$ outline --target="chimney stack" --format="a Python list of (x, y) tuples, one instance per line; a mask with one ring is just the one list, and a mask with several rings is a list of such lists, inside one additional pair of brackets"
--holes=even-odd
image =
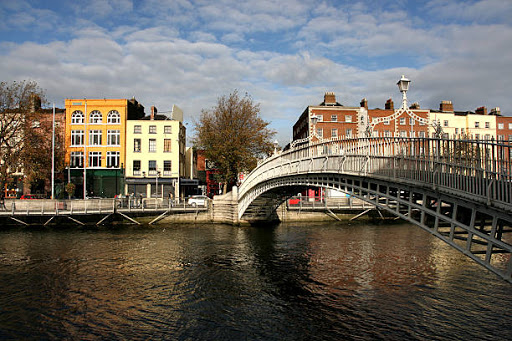
[(155, 116), (157, 113), (157, 108), (155, 106), (151, 106), (151, 111), (150, 120), (154, 120)]
[(366, 98), (363, 98), (360, 103), (360, 107), (365, 107), (363, 108), (368, 109), (368, 102)]
[(410, 107), (410, 109), (420, 109), (420, 106), (418, 102), (413, 103)]
[(500, 116), (501, 114), (501, 112), (500, 107), (496, 107), (492, 109), (491, 110), (490, 114), (492, 115), (496, 115)]
[(451, 101), (442, 100), (440, 104), (440, 111), (443, 112), (453, 112), (453, 105)]
[(327, 105), (335, 105), (336, 103), (336, 98), (334, 92), (326, 92), (324, 96), (324, 104)]
[(484, 106), (477, 108), (475, 112), (476, 114), (481, 115), (487, 115), (487, 108)]
[(385, 109), (388, 110), (394, 110), (394, 104), (392, 99), (390, 98), (386, 101), (385, 105)]

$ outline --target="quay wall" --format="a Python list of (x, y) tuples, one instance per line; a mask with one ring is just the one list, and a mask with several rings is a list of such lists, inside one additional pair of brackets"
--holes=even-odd
[[(0, 226), (16, 225), (24, 222), (28, 225), (43, 225), (52, 217), (52, 211), (57, 219), (51, 220), (51, 225), (57, 225), (64, 222), (69, 224), (74, 218), (86, 225), (94, 225), (102, 220), (107, 215), (113, 213), (113, 201), (106, 200), (94, 206), (100, 211), (84, 213), (79, 212), (83, 205), (91, 204), (92, 200), (74, 200), (70, 202), (63, 202), (48, 200), (19, 200), (11, 202), (6, 202), (6, 207), (0, 211)], [(167, 223), (221, 223), (235, 225), (248, 225), (250, 222), (238, 219), (238, 208), (236, 187), (234, 191), (221, 196), (215, 196), (213, 200), (208, 202), (208, 209), (195, 209), (188, 207), (186, 212), (180, 211), (171, 211), (163, 218), (153, 223), (157, 225)], [(288, 208), (286, 202), (278, 208), (277, 213), (279, 220), (283, 222), (306, 221), (316, 222), (341, 220), (339, 221), (347, 221), (367, 209), (368, 205), (360, 207), (350, 206), (333, 208), (329, 213), (325, 208), (319, 207), (313, 208)], [(132, 212), (123, 211), (123, 213), (141, 224), (148, 224), (161, 215), (165, 210), (157, 212), (149, 210), (143, 211), (139, 209)], [(119, 215), (115, 215), (101, 223), (105, 225), (114, 224), (127, 224), (134, 223)], [(360, 220), (373, 219), (377, 214), (375, 210), (358, 218)], [(16, 215), (12, 214), (13, 203), (16, 208)]]

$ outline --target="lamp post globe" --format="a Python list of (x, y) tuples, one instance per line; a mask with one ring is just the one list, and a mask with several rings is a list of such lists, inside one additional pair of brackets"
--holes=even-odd
[(408, 79), (404, 77), (406, 76), (402, 75), (400, 80), (397, 83), (399, 89), (401, 93), (406, 92), (407, 92), (409, 88), (411, 81)]

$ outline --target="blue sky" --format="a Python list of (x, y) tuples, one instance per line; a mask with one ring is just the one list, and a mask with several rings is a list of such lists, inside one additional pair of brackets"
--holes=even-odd
[[(410, 102), (419, 102), (422, 108), (438, 109), (441, 100), (452, 100), (456, 110), (473, 110), (480, 106), (499, 107), (505, 115), (512, 115), (512, 0), (350, 1), (272, 0), (245, 1), (229, 0), (206, 1), (178, 0), (92, 0), (88, 1), (40, 0), (0, 0), (0, 74), (3, 81), (34, 80), (45, 89), (49, 100), (62, 108), (65, 98), (136, 98), (148, 109), (153, 104), (161, 111), (169, 111), (174, 103), (183, 109), (188, 123), (202, 111), (213, 107), (218, 97), (237, 90), (242, 94), (249, 93), (256, 103), (260, 103), (262, 117), (271, 122), (282, 145), (289, 141), (293, 124), (307, 106), (321, 103), (325, 91), (334, 91), (339, 102), (348, 106), (358, 106), (361, 98), (368, 98), (370, 108), (383, 107), (388, 97), (399, 103), (401, 97), (395, 84), (403, 73), (413, 81), (408, 96)], [(188, 135), (194, 134), (189, 123)]]

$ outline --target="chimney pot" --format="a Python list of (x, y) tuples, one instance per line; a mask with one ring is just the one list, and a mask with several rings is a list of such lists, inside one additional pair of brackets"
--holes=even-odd
[(440, 111), (443, 112), (453, 112), (453, 105), (451, 101), (442, 100), (440, 104)]
[(368, 102), (366, 98), (363, 98), (360, 103), (360, 107), (365, 107), (363, 108), (368, 109)]
[(394, 104), (392, 99), (390, 98), (386, 101), (385, 105), (385, 109), (388, 110), (394, 110)]
[(475, 112), (476, 114), (481, 115), (487, 115), (487, 108), (484, 106), (477, 108)]
[(157, 108), (155, 106), (151, 106), (151, 111), (150, 120), (154, 120), (155, 116), (157, 113)]
[(333, 92), (326, 92), (324, 96), (324, 104), (327, 105), (334, 105), (337, 103), (336, 100), (335, 93)]

